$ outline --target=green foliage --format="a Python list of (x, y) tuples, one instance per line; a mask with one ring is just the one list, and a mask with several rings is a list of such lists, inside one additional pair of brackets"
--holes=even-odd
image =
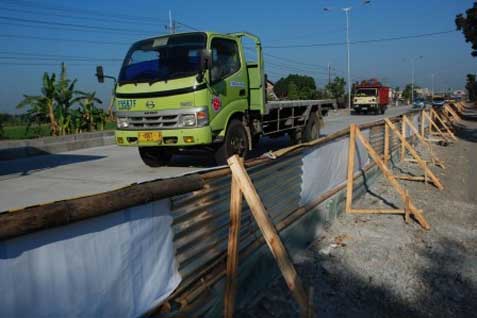
[(326, 90), (331, 94), (331, 96), (337, 100), (345, 95), (345, 88), (346, 82), (344, 78), (340, 77), (335, 77), (335, 79), (330, 83), (326, 86)]
[[(299, 99), (312, 99), (316, 92), (316, 86), (315, 82), (313, 78), (308, 76), (295, 74), (289, 74), (286, 78), (282, 78), (276, 82), (274, 87), (274, 91), (278, 98)], [(292, 89), (292, 91), (289, 90)]]
[[(412, 99), (412, 84), (407, 84), (404, 89), (402, 93), (402, 97), (406, 100), (412, 103), (414, 101), (410, 100)], [(420, 87), (416, 85), (414, 85), (414, 97), (415, 99), (418, 95), (418, 92), (417, 94), (416, 89), (419, 89)]]
[(103, 103), (94, 95), (97, 93), (86, 93), (74, 90), (78, 80), (72, 80), (68, 79), (66, 71), (66, 66), (62, 64), (59, 79), (57, 79), (55, 73), (50, 74), (44, 73), (42, 81), (41, 95), (35, 96), (24, 95), (24, 99), (17, 106), (17, 108), (23, 108), (28, 107), (26, 114), (27, 118), (26, 135), (32, 126), (36, 124), (37, 128), (44, 123), (48, 123), (50, 127), (50, 134), (54, 136), (86, 131), (99, 130), (103, 130), (106, 122), (106, 115), (104, 110), (96, 107), (95, 103)]
[(467, 74), (467, 80), (465, 88), (466, 88), (468, 92), (468, 96), (471, 101), (476, 101), (477, 99), (477, 90), (476, 75), (474, 74)]
[(472, 50), (471, 55), (475, 57), (477, 56), (477, 2), (474, 2), (473, 7), (469, 8), (466, 12), (466, 16), (459, 14), (456, 16), (455, 23), (457, 27), (457, 30), (461, 30), (465, 36), (466, 42), (470, 42), (472, 45)]

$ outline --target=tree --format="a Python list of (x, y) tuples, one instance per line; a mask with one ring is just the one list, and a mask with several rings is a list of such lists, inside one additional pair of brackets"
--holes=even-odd
[(476, 75), (474, 74), (467, 74), (467, 81), (466, 86), (465, 86), (468, 92), (468, 96), (471, 101), (476, 101), (477, 99), (477, 90)]
[(329, 91), (333, 98), (335, 98), (338, 102), (338, 99), (344, 96), (346, 83), (345, 79), (341, 77), (335, 77), (335, 79), (330, 83), (326, 86), (327, 91)]
[(466, 10), (466, 17), (462, 14), (458, 14), (456, 17), (455, 22), (458, 30), (462, 31), (465, 37), (467, 44), (469, 41), (472, 45), (472, 50), (471, 55), (476, 58), (477, 54), (477, 2), (474, 2), (473, 7)]
[[(402, 93), (402, 97), (409, 102), (414, 102), (410, 99), (412, 99), (412, 84), (407, 84), (404, 89)], [(418, 97), (416, 96), (418, 95), (416, 90), (420, 88), (419, 86), (415, 85), (414, 86), (414, 98)]]
[(61, 71), (60, 78), (56, 85), (56, 92), (55, 96), (56, 104), (56, 114), (58, 122), (59, 132), (60, 135), (64, 135), (72, 132), (74, 124), (72, 116), (71, 107), (72, 106), (79, 101), (83, 97), (76, 97), (78, 92), (74, 90), (77, 80), (75, 79), (72, 81), (67, 78), (65, 63), (61, 63)]
[[(295, 74), (289, 74), (286, 78), (282, 78), (275, 83), (274, 87), (274, 91), (276, 95), (280, 98), (297, 99), (311, 99), (315, 93), (316, 89), (316, 85), (314, 79), (308, 76)], [(296, 94), (293, 90), (292, 95), (294, 96), (290, 96), (289, 88), (292, 82), (295, 86), (291, 86), (294, 90), (296, 87)]]

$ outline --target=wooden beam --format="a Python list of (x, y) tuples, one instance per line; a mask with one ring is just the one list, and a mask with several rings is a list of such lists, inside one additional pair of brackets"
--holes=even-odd
[(238, 156), (234, 155), (227, 160), (233, 176), (237, 180), (244, 197), (247, 202), (251, 212), (269, 248), (270, 249), (293, 296), (300, 306), (301, 314), (305, 316), (308, 312), (308, 296), (296, 271), (285, 247), (282, 242), (278, 233), (259, 196), (255, 189), (252, 182)]
[(423, 113), (426, 111), (424, 110), (423, 109), (420, 113), (420, 119), (421, 137), (425, 138), (425, 117)]
[(404, 214), (404, 209), (383, 209), (379, 208), (373, 209), (358, 209), (352, 208), (350, 212), (348, 213), (355, 214)]
[[(392, 173), (390, 169), (383, 163), (379, 156), (366, 139), (362, 134), (359, 129), (356, 129), (356, 136), (361, 142), (366, 149), (371, 158), (375, 161), (378, 167), (383, 173), (383, 174), (400, 195), (404, 203), (405, 203), (407, 195), (405, 191), (399, 184), (399, 183)], [(430, 226), (420, 211), (410, 201), (410, 206), (411, 212), (413, 216), (416, 220), (424, 229), (429, 230)], [(401, 137), (395, 126), (388, 120), (390, 119), (385, 119), (386, 123), (391, 124), (389, 127)], [(410, 150), (406, 140), (401, 139), (401, 142), (405, 142), (407, 150)]]
[(443, 189), (443, 186), (438, 177), (434, 175), (434, 174), (427, 166), (426, 162), (421, 159), (420, 157), (411, 145), (403, 138), (401, 136), (399, 132), (392, 122), (389, 119), (385, 119), (386, 124), (389, 125), (389, 126), (394, 133), (401, 138), (401, 142), (405, 144), (405, 146), (410, 153), (414, 158), (423, 171), (427, 173), (436, 187), (441, 190)]
[(224, 299), (224, 318), (233, 318), (235, 307), (235, 299), (237, 284), (237, 268), (239, 255), (238, 248), (240, 228), (242, 207), (242, 194), (237, 180), (232, 176), (231, 186), (230, 213), (230, 219), (228, 243), (226, 271), (226, 285)]
[(345, 211), (348, 212), (351, 208), (353, 197), (353, 187), (354, 177), (353, 179), (354, 169), (355, 154), (356, 132), (357, 128), (356, 124), (352, 124), (350, 127), (349, 146), (348, 155), (347, 178), (347, 186), (346, 205)]

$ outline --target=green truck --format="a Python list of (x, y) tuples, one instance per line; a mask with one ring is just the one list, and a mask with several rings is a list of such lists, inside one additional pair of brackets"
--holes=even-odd
[[(329, 108), (335, 108), (335, 102), (331, 100), (267, 101), (266, 80), (261, 42), (257, 36), (245, 32), (226, 34), (206, 32), (192, 32), (155, 37), (139, 41), (133, 44), (126, 55), (117, 80), (113, 77), (104, 75), (102, 66), (98, 66), (96, 74), (99, 82), (103, 82), (105, 77), (115, 79), (114, 98), (113, 103), (117, 120), (115, 136), (117, 145), (138, 147), (140, 155), (145, 164), (154, 167), (166, 165), (174, 153), (190, 150), (202, 149), (214, 155), (217, 163), (222, 164), (233, 154), (244, 156), (257, 145), (261, 136), (279, 137), (288, 134), (295, 143), (318, 139), (323, 117)], [(254, 47), (245, 47), (243, 41), (254, 43)]]

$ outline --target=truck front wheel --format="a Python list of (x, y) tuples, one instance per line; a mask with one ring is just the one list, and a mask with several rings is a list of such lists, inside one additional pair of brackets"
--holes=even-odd
[(139, 147), (139, 153), (141, 158), (145, 164), (151, 167), (158, 167), (163, 166), (168, 163), (172, 156), (171, 153), (160, 147)]
[(304, 130), (304, 133), (303, 138), (305, 142), (308, 142), (319, 138), (320, 136), (320, 116), (318, 112), (314, 112), (312, 113), (311, 113)]
[(249, 145), (249, 141), (244, 127), (241, 121), (234, 118), (229, 124), (227, 130), (224, 141), (220, 147), (216, 150), (215, 157), (217, 164), (226, 164), (227, 159), (233, 155), (237, 154), (241, 157), (246, 157), (248, 151)]

